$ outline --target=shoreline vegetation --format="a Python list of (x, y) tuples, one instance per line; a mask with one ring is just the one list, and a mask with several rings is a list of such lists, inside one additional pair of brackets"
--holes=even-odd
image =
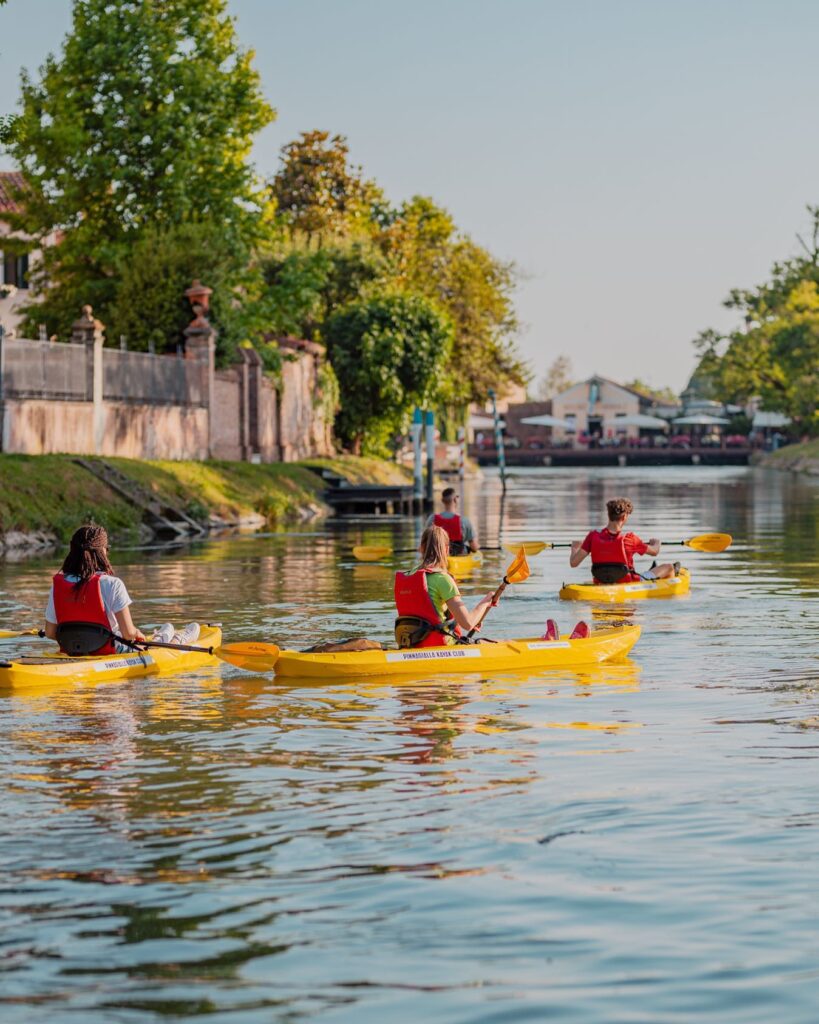
[[(149, 461), (114, 458), (104, 459), (132, 483), (161, 502), (174, 505), (210, 529), (275, 527), (326, 517), (331, 511), (321, 498), (327, 484), (318, 470), (325, 469), (354, 483), (405, 483), (409, 477), (396, 465), (378, 458), (340, 456), (308, 459), (302, 462), (261, 464), (220, 461)], [(75, 462), (76, 455), (0, 455), (0, 554), (29, 555), (66, 542), (78, 525), (91, 519), (105, 526), (115, 544), (131, 544), (148, 541), (153, 533), (143, 521), (143, 511)]]
[(766, 468), (796, 472), (812, 476), (819, 476), (819, 438), (813, 440), (789, 445), (774, 452), (766, 453), (754, 461), (755, 465)]

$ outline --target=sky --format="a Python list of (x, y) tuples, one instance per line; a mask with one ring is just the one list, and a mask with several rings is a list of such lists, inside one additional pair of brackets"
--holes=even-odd
[[(397, 202), (416, 194), (429, 195), (451, 212), (460, 228), (499, 258), (515, 262), (521, 277), (515, 301), (523, 327), (518, 344), (537, 380), (558, 355), (569, 355), (577, 380), (596, 373), (622, 381), (636, 378), (681, 390), (696, 363), (692, 340), (702, 328), (729, 329), (736, 317), (721, 304), (731, 288), (763, 282), (773, 261), (796, 254), (796, 234), (809, 226), (806, 205), (819, 203), (819, 134), (814, 127), (819, 89), (819, 3), (807, 0), (229, 0), (241, 43), (254, 49), (265, 92), (279, 116), (258, 138), (253, 157), (261, 174), (275, 173), (281, 147), (308, 129), (347, 135), (352, 159)], [(10, 0), (0, 11), (0, 114), (14, 111), (21, 66), (34, 72), (48, 52), (57, 52), (70, 25), (71, 0)]]

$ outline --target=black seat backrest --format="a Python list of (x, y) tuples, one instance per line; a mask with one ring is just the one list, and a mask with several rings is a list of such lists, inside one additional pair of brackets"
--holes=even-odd
[(110, 629), (96, 623), (72, 622), (57, 625), (57, 640), (62, 651), (72, 656), (92, 655), (115, 636)]

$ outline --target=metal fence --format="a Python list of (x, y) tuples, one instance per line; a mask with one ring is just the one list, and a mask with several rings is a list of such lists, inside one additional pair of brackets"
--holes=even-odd
[[(87, 345), (4, 338), (0, 335), (0, 397), (56, 400), (93, 401), (93, 349)], [(150, 404), (208, 406), (208, 365), (197, 360), (188, 360), (175, 356), (159, 356), (149, 353), (102, 348), (103, 400)]]
[(0, 338), (0, 395), (7, 397), (53, 399), (62, 400), (92, 400), (92, 379), (90, 362), (92, 357), (85, 345), (52, 343), (48, 341), (40, 341)]
[(152, 404), (165, 404), (199, 406), (206, 406), (208, 401), (207, 380), (208, 366), (204, 363), (175, 356), (159, 356), (148, 353), (113, 349), (103, 349), (103, 398), (108, 400)]

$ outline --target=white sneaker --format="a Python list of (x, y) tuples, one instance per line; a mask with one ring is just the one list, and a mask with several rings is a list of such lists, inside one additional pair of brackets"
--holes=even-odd
[(182, 629), (174, 633), (172, 641), (175, 644), (189, 645), (194, 643), (198, 640), (200, 633), (200, 628), (199, 624), (195, 622), (191, 622)]
[(157, 629), (153, 633), (150, 638), (152, 640), (167, 643), (173, 642), (174, 634), (174, 625), (168, 622), (163, 624)]

